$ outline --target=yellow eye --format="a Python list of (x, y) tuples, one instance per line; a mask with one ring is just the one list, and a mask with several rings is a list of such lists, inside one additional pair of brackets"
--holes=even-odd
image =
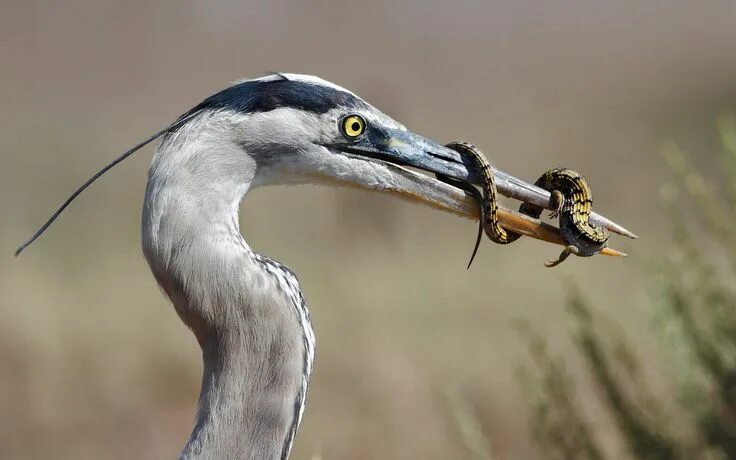
[(342, 122), (342, 130), (345, 135), (350, 138), (354, 138), (360, 136), (365, 131), (366, 123), (363, 117), (356, 115), (351, 115), (344, 118)]

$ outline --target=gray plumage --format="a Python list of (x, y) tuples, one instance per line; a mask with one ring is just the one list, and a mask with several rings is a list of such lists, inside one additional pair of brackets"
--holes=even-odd
[(311, 174), (322, 174), (327, 167), (334, 178), (350, 172), (350, 161), (334, 164), (321, 158), (330, 154), (323, 145), (344, 141), (337, 127), (339, 118), (348, 110), (362, 109), (360, 114), (377, 125), (397, 130), (403, 127), (348, 92), (312, 78), (290, 76), (308, 90), (315, 86), (321, 93), (340, 94), (341, 103), (321, 112), (290, 106), (243, 111), (225, 105), (203, 106), (195, 117), (166, 137), (157, 151), (150, 170), (143, 211), (142, 236), (144, 253), (159, 284), (170, 298), (182, 320), (192, 329), (203, 351), (204, 374), (195, 427), (181, 458), (237, 458), (262, 459), (287, 457), (301, 419), (314, 355), (314, 338), (307, 309), (294, 274), (279, 263), (253, 252), (239, 233), (238, 210), (241, 199), (252, 187), (274, 183), (315, 182)]
[[(264, 78), (240, 82), (204, 100), (170, 125), (119, 156), (78, 188), (34, 235), (16, 251), (16, 255), (38, 238), (75, 198), (105, 172), (153, 140), (163, 136), (150, 168), (142, 219), (142, 242), (144, 254), (159, 285), (170, 299), (181, 319), (193, 332), (202, 349), (204, 369), (195, 426), (180, 458), (191, 459), (287, 459), (303, 414), (314, 357), (315, 342), (308, 311), (295, 276), (288, 268), (251, 250), (240, 232), (238, 211), (242, 198), (255, 187), (277, 184), (320, 183), (349, 186), (383, 192), (468, 217), (477, 216), (477, 203), (462, 191), (436, 179), (405, 168), (409, 166), (469, 184), (478, 181), (468, 158), (412, 132), (347, 90), (315, 77), (278, 73)], [(508, 175), (508, 190), (531, 190), (528, 185)], [(537, 194), (531, 197), (540, 203), (545, 196)]]

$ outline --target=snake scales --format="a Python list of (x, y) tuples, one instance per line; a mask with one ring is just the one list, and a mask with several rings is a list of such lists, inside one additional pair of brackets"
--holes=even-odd
[[(589, 218), (592, 211), (592, 193), (584, 178), (577, 172), (564, 168), (557, 168), (546, 171), (534, 184), (551, 192), (554, 208), (549, 217), (559, 219), (560, 236), (567, 245), (557, 259), (544, 262), (547, 267), (557, 266), (572, 254), (584, 257), (595, 255), (605, 247), (609, 236), (605, 230), (590, 223)], [(461, 154), (470, 158), (480, 177), (482, 194), (473, 186), (444, 176), (439, 178), (464, 190), (478, 200), (480, 208), (480, 220), (477, 240), (468, 267), (473, 263), (483, 231), (496, 244), (509, 244), (519, 239), (522, 235), (503, 229), (498, 218), (498, 197), (492, 168), (481, 151), (467, 142), (455, 141), (446, 145)], [(539, 218), (543, 212), (543, 207), (523, 202), (518, 211), (534, 218)]]

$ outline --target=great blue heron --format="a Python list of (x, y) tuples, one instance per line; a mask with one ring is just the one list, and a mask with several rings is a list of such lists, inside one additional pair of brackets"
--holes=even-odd
[[(478, 205), (460, 189), (403, 167), (410, 166), (468, 183), (477, 181), (473, 171), (459, 153), (413, 133), (348, 90), (313, 76), (277, 74), (238, 83), (204, 100), (172, 124), (116, 159), (77, 190), (19, 252), (39, 236), (80, 192), (115, 164), (158, 137), (163, 137), (151, 165), (143, 209), (142, 240), (144, 254), (157, 281), (202, 348), (204, 368), (196, 422), (181, 458), (254, 459), (287, 459), (302, 416), (316, 345), (308, 311), (294, 273), (278, 262), (252, 251), (240, 233), (238, 215), (240, 201), (251, 188), (272, 184), (331, 183), (387, 192), (472, 218)], [(550, 194), (497, 170), (500, 192), (547, 207)], [(596, 221), (621, 234), (626, 231), (598, 215)], [(527, 228), (517, 228), (533, 235), (539, 224), (529, 223)], [(512, 224), (513, 213), (500, 216)]]

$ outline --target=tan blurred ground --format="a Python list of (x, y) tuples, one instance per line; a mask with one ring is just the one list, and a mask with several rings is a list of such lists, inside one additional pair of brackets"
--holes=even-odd
[(544, 458), (530, 443), (524, 403), (513, 373), (525, 350), (512, 325), (514, 318), (527, 317), (563, 350), (566, 345), (563, 281), (570, 276), (626, 327), (645, 355), (657, 344), (647, 336), (646, 267), (666, 246), (657, 201), (658, 185), (667, 177), (656, 146), (662, 138), (675, 138), (707, 170), (716, 149), (715, 116), (736, 106), (736, 4), (730, 1), (624, 2), (528, 1), (478, 2), (177, 2), (80, 1), (50, 2), (0, 0), (0, 380), (0, 458), (174, 458), (191, 429), (200, 375), (199, 349), (155, 285), (139, 249), (140, 212), (150, 148), (121, 165), (79, 199), (41, 240), (16, 261), (11, 253), (77, 185), (113, 157), (232, 80), (273, 70), (316, 74), (352, 89), (414, 130), (441, 141), (464, 138), (482, 147), (499, 167), (529, 180), (551, 166), (571, 166), (585, 174), (594, 188), (597, 209), (629, 226), (643, 238), (636, 245), (616, 239), (616, 245), (632, 255), (626, 260), (574, 260), (551, 272), (541, 264), (557, 250), (529, 240), (504, 248), (485, 242), (471, 271), (464, 270), (476, 230), (472, 223), (382, 196), (314, 187), (258, 189), (245, 200), (241, 221), (244, 235), (257, 250), (283, 261), (299, 274), (318, 337), (316, 370), (303, 426), (297, 439), (294, 458), (356, 459), (461, 458), (469, 456), (453, 423), (445, 392), (456, 387), (472, 402), (498, 459)]

